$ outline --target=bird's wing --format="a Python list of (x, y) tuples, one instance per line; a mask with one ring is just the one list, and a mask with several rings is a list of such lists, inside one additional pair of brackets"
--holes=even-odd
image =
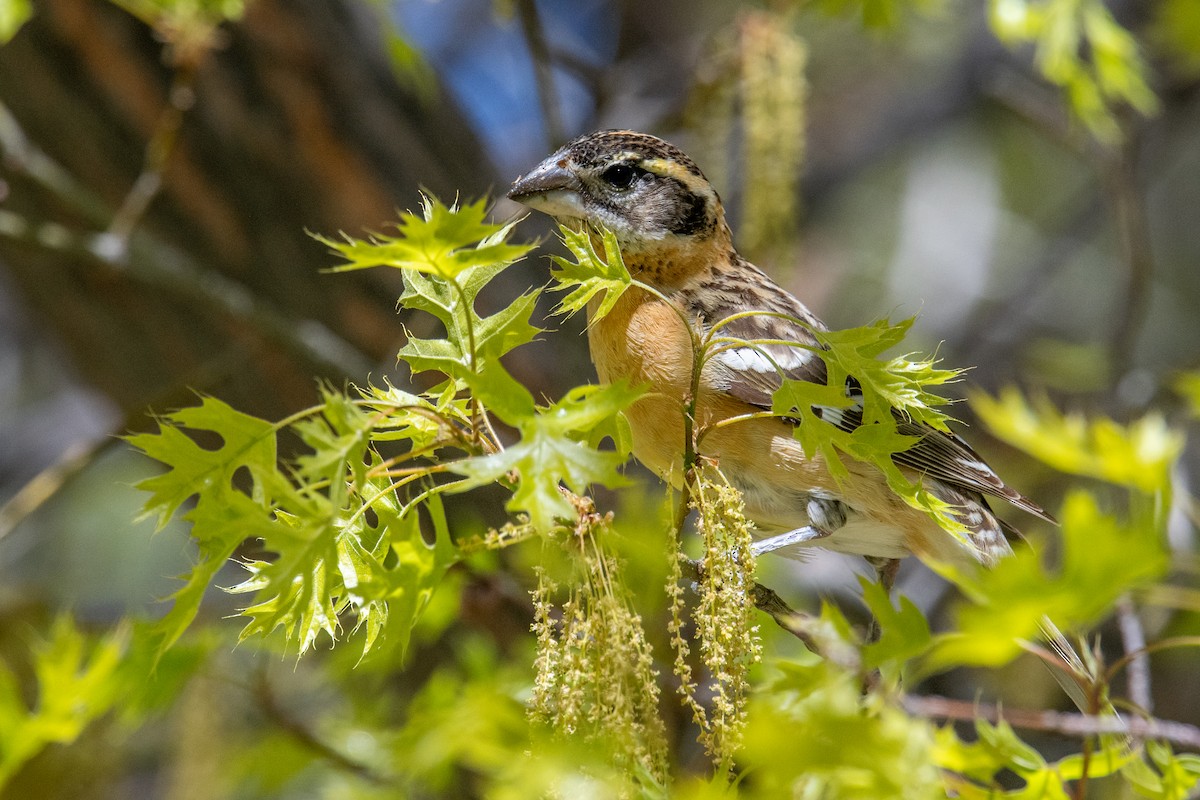
[[(789, 314), (805, 321), (804, 326), (775, 316), (755, 315), (735, 318), (718, 328), (717, 335), (748, 342), (742, 346), (731, 340), (717, 346), (711, 360), (715, 362), (718, 387), (740, 400), (764, 409), (772, 408), (772, 397), (784, 378), (825, 384), (827, 380), (826, 364), (813, 350), (819, 346), (808, 326), (820, 328), (822, 324), (781, 288), (774, 304), (779, 312)], [(892, 456), (894, 461), (957, 488), (1001, 498), (1047, 521), (1054, 522), (1053, 517), (1030, 500), (1006, 485), (990, 466), (960, 437), (906, 419), (896, 412), (898, 432), (917, 439), (911, 447)], [(857, 403), (847, 408), (821, 407), (817, 409), (823, 419), (850, 432), (862, 425), (862, 393), (858, 382), (851, 377), (847, 382), (846, 395)], [(790, 312), (783, 307), (789, 299), (795, 306)], [(769, 343), (778, 341), (793, 342), (801, 346)]]
[(733, 396), (753, 405), (770, 409), (774, 393), (781, 387), (784, 378), (826, 384), (827, 372), (824, 360), (814, 352), (820, 346), (808, 328), (778, 317), (754, 315), (735, 319), (715, 330), (714, 344), (710, 351), (718, 386)]
[(737, 269), (718, 273), (678, 293), (679, 302), (687, 312), (698, 315), (706, 333), (713, 338), (710, 360), (718, 387), (753, 405), (770, 408), (773, 396), (785, 378), (824, 384), (827, 379), (825, 362), (813, 351), (821, 347), (811, 331), (826, 328), (802, 303), (755, 267), (738, 257)]
[[(893, 455), (893, 460), (898, 464), (912, 468), (922, 474), (959, 488), (1000, 498), (1049, 522), (1057, 522), (1050, 514), (1023, 495), (1005, 484), (993, 469), (959, 436), (906, 420), (896, 413), (898, 433), (918, 439), (911, 447)], [(846, 409), (820, 409), (822, 418), (847, 431), (855, 430), (862, 423), (862, 406), (857, 405)], [(847, 392), (853, 397), (853, 389), (848, 386)]]

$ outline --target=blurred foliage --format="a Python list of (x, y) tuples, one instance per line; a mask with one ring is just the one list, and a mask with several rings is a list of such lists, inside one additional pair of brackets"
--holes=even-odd
[(167, 46), (166, 58), (185, 68), (195, 66), (218, 43), (217, 30), (220, 25), (239, 19), (245, 11), (245, 0), (110, 0), (153, 28)]
[(1162, 496), (1169, 500), (1170, 470), (1184, 449), (1183, 432), (1170, 428), (1159, 413), (1151, 413), (1125, 426), (1104, 418), (1089, 420), (1079, 414), (1062, 414), (1044, 397), (1030, 403), (1017, 390), (1010, 388), (994, 399), (983, 395), (975, 395), (972, 406), (987, 425), (1006, 441), (1064, 472), (1075, 475), (1091, 477), (1135, 489), (1149, 496)]
[[(794, 240), (798, 216), (796, 185), (804, 160), (807, 98), (806, 69), (807, 49), (797, 12), (757, 10), (742, 13), (734, 26), (714, 36), (712, 56), (692, 90), (686, 114), (689, 125), (698, 135), (697, 156), (708, 166), (708, 177), (717, 186), (730, 185), (731, 174), (742, 174), (736, 185), (740, 191), (739, 217), (743, 222), (739, 232), (739, 240), (748, 253), (762, 252)], [(740, 135), (740, 148), (735, 158), (728, 151), (737, 131)]]
[(26, 708), (22, 687), (11, 671), (0, 669), (0, 728), (4, 733), (0, 740), (0, 786), (5, 785), (23, 765), (50, 744), (63, 744), (73, 742), (88, 724), (107, 713), (120, 699), (118, 692), (118, 669), (129, 638), (128, 628), (118, 628), (99, 643), (89, 643), (69, 619), (62, 617), (54, 624), (49, 633), (50, 639), (34, 646), (32, 670), (35, 677), (37, 696), (32, 708)]
[(1153, 28), (1153, 36), (1176, 61), (1182, 71), (1195, 75), (1200, 74), (1200, 8), (1188, 0), (1165, 0), (1156, 6), (1156, 15)]

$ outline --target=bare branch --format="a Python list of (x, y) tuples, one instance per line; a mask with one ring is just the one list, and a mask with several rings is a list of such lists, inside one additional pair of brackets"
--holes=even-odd
[(1118, 305), (1113, 314), (1114, 321), (1109, 344), (1113, 367), (1112, 378), (1116, 381), (1130, 368), (1138, 337), (1146, 320), (1155, 268), (1145, 207), (1144, 194), (1138, 184), (1137, 166), (1135, 162), (1138, 137), (1131, 134), (1128, 142), (1113, 155), (1105, 171), (1107, 189), (1118, 234), (1120, 250), (1127, 272), (1125, 284), (1117, 295)]
[(276, 696), (266, 675), (260, 672), (253, 694), (256, 706), (269, 721), (303, 747), (329, 762), (336, 767), (359, 777), (375, 785), (387, 785), (393, 782), (388, 777), (380, 774), (370, 766), (350, 757), (323, 740), (302, 722), (294, 718), (283, 707)]
[(85, 217), (88, 223), (105, 232), (71, 230), (55, 222), (35, 223), (8, 211), (0, 213), (0, 238), (23, 242), (37, 247), (69, 253), (77, 264), (110, 268), (122, 277), (185, 298), (232, 319), (246, 320), (271, 340), (310, 363), (336, 374), (368, 374), (373, 364), (362, 352), (317, 320), (293, 318), (243, 284), (195, 261), (188, 255), (141, 229), (128, 243), (112, 232), (118, 223), (102, 202), (27, 139), (11, 113), (0, 103), (0, 155), (9, 167), (31, 178)]
[(936, 696), (904, 695), (902, 705), (910, 714), (935, 719), (975, 721), (981, 719), (994, 723), (1002, 720), (1016, 727), (1076, 737), (1088, 737), (1106, 734), (1125, 734), (1140, 738), (1164, 740), (1193, 751), (1200, 752), (1200, 727), (1176, 721), (1137, 717), (1100, 716), (1044, 710), (1015, 709)]

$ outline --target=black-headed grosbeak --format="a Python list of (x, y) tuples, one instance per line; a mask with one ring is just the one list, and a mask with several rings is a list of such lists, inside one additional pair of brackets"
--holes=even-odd
[[(802, 324), (763, 314), (740, 316), (722, 327), (724, 336), (748, 341), (817, 344), (809, 330), (825, 327), (800, 301), (736, 252), (718, 194), (694, 162), (678, 148), (656, 137), (623, 129), (589, 133), (568, 143), (514, 183), (508, 197), (562, 221), (580, 220), (613, 230), (632, 276), (660, 291), (663, 298), (632, 286), (606, 317), (593, 321), (588, 330), (591, 355), (601, 380), (650, 384), (651, 391), (628, 410), (635, 457), (673, 483), (681, 480), (685, 406), (693, 378), (693, 340), (676, 307), (704, 331), (739, 312), (772, 312), (800, 320)], [(867, 556), (888, 579), (898, 559), (912, 553), (944, 563), (992, 563), (1010, 551), (1009, 538), (1016, 532), (993, 513), (984, 496), (998, 497), (1049, 521), (1047, 512), (1011, 488), (960, 438), (901, 420), (901, 432), (920, 437), (911, 448), (893, 456), (898, 466), (953, 508), (968, 533), (965, 541), (945, 531), (926, 513), (910, 506), (892, 492), (877, 467), (847, 459), (850, 477), (835, 481), (822, 457), (806, 458), (787, 418), (762, 416), (715, 428), (714, 422), (772, 408), (772, 397), (784, 377), (826, 383), (824, 360), (806, 349), (782, 344), (721, 348), (703, 367), (694, 415), (696, 430), (707, 430), (699, 454), (715, 459), (725, 477), (743, 493), (747, 515), (767, 537), (759, 551), (810, 545)], [(861, 422), (861, 407), (819, 409), (823, 417), (850, 431)], [(854, 399), (857, 388), (852, 380), (846, 389)]]

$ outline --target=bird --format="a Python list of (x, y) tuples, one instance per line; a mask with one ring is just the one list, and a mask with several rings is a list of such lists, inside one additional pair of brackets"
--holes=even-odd
[[(826, 383), (827, 373), (814, 332), (828, 329), (798, 298), (737, 252), (720, 196), (694, 161), (679, 148), (655, 136), (630, 130), (601, 130), (569, 141), (513, 183), (507, 197), (564, 224), (613, 231), (628, 271), (637, 282), (627, 289), (608, 313), (596, 319), (596, 299), (589, 308), (588, 345), (600, 381), (645, 384), (650, 390), (626, 411), (636, 459), (676, 486), (683, 480), (686, 416), (690, 408), (700, 457), (711, 460), (742, 495), (746, 513), (760, 539), (754, 551), (802, 555), (812, 546), (867, 557), (889, 590), (901, 559), (911, 555), (936, 564), (992, 566), (1009, 553), (1020, 534), (992, 510), (988, 498), (998, 498), (1052, 523), (1054, 517), (1010, 486), (959, 436), (897, 416), (898, 431), (916, 442), (892, 458), (901, 471), (951, 508), (966, 535), (958, 536), (944, 529), (925, 511), (912, 507), (890, 489), (882, 471), (872, 464), (844, 458), (849, 475), (836, 477), (820, 452), (808, 456), (794, 434), (796, 419), (766, 413), (784, 379)], [(850, 377), (843, 406), (814, 408), (814, 412), (848, 432), (862, 423), (862, 389)], [(734, 343), (716, 349), (704, 363), (693, 398), (694, 334), (707, 335), (715, 328)]]

